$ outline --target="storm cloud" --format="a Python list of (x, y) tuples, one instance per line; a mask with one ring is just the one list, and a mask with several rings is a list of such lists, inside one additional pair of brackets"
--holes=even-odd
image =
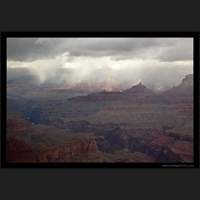
[[(184, 76), (193, 72), (193, 38), (7, 38), (7, 58), (8, 76), (10, 80), (14, 77), (18, 77), (20, 73), (24, 76), (32, 76), (40, 83), (47, 83), (64, 84), (73, 86), (85, 82), (92, 84), (97, 84), (102, 85), (109, 82), (113, 86), (125, 88), (141, 80), (150, 87), (155, 88), (163, 88), (170, 87), (179, 83)], [(16, 74), (15, 68), (22, 68)]]
[(106, 56), (110, 56), (114, 58), (131, 58), (155, 58), (159, 60), (169, 61), (186, 60), (192, 60), (193, 51), (192, 50), (193, 46), (191, 38), (8, 38), (7, 43), (7, 52), (8, 60), (14, 60), (23, 61), (27, 60), (31, 61), (37, 59), (43, 59), (56, 56), (63, 53), (68, 53), (71, 57), (78, 56), (92, 56), (96, 57)]

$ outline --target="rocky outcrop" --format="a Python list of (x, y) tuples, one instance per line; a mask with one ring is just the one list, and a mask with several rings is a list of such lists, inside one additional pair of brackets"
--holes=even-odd
[(26, 121), (22, 119), (17, 119), (15, 120), (8, 120), (7, 129), (8, 127), (7, 144), (7, 160), (10, 162), (75, 162), (78, 157), (82, 159), (86, 159), (88, 155), (98, 153), (98, 149), (95, 138), (92, 134), (76, 134), (72, 135), (61, 130), (43, 125), (39, 125), (31, 126), (31, 124)]
[(154, 92), (153, 91), (149, 89), (144, 85), (140, 82), (139, 84), (135, 85), (128, 89), (123, 91), (124, 94), (129, 94), (137, 96), (145, 96), (154, 95)]
[(27, 143), (21, 140), (14, 138), (9, 138), (8, 140), (7, 138), (7, 143), (6, 156), (7, 162), (35, 162), (36, 160), (36, 156), (30, 144)]
[(178, 141), (173, 145), (171, 147), (171, 151), (175, 153), (176, 154), (178, 154), (183, 162), (192, 162), (193, 160), (193, 146), (192, 142), (182, 141)]
[(71, 98), (70, 101), (77, 102), (99, 102), (122, 101), (126, 101), (124, 102), (131, 101), (143, 103), (148, 103), (152, 102), (153, 103), (158, 102), (162, 102), (165, 100), (161, 97), (155, 94), (152, 90), (147, 88), (147, 87), (140, 83), (140, 84), (134, 86), (128, 89), (121, 92), (122, 91), (104, 91), (96, 93), (93, 93), (86, 96), (82, 96)]
[(154, 136), (156, 137), (148, 138), (144, 138), (146, 137), (140, 138), (136, 138), (132, 140), (132, 145), (131, 149), (134, 151), (140, 151), (155, 158), (157, 161), (162, 162), (192, 162), (193, 160), (193, 147), (192, 142), (188, 142), (181, 140), (176, 140), (175, 138), (168, 136), (160, 135)]
[(179, 85), (175, 86), (172, 88), (166, 91), (161, 95), (169, 101), (167, 102), (174, 103), (192, 103), (193, 101), (193, 75), (192, 74), (185, 76), (185, 77)]
[(24, 131), (30, 128), (31, 128), (31, 124), (23, 119), (19, 117), (15, 117), (14, 119), (8, 119), (7, 122), (7, 128), (10, 130), (9, 133), (12, 132), (18, 132), (19, 134)]
[(71, 144), (60, 146), (47, 147), (43, 149), (38, 149), (37, 154), (37, 162), (76, 162), (78, 161), (77, 158), (83, 159), (87, 160), (87, 157), (91, 154), (97, 153), (98, 151), (98, 149), (96, 143), (94, 139), (89, 139), (91, 140), (84, 140), (80, 142), (75, 142)]
[(115, 128), (108, 133), (96, 138), (99, 150), (106, 153), (112, 153), (118, 150), (128, 149), (131, 153), (139, 152), (144, 154), (154, 159), (158, 162), (192, 162), (193, 160), (192, 155), (193, 157), (193, 147), (192, 142), (188, 141), (181, 140), (177, 140), (175, 137), (164, 135), (161, 133), (155, 133), (139, 135), (133, 135), (127, 134), (118, 128), (119, 129)]
[(187, 87), (188, 85), (189, 87), (193, 86), (193, 75), (191, 74), (187, 75), (186, 75), (184, 79), (183, 78), (181, 85), (182, 83), (182, 85)]
[(80, 159), (85, 159), (91, 154), (97, 153), (98, 149), (96, 143), (94, 139), (80, 141), (65, 145), (59, 146), (48, 146), (44, 145), (35, 147), (33, 144), (20, 140), (16, 138), (9, 138), (7, 141), (7, 158), (8, 162), (73, 162), (77, 161), (77, 157), (82, 158)]

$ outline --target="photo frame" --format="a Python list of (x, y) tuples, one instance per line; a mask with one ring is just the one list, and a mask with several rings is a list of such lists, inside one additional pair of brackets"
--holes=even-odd
[[(1, 142), (1, 166), (7, 168), (182, 168), (195, 168), (199, 167), (199, 124), (198, 126), (199, 118), (199, 82), (198, 77), (199, 71), (199, 33), (195, 32), (1, 32), (1, 89), (2, 93), (1, 100)], [(7, 145), (6, 140), (7, 106), (7, 42), (7, 38), (193, 38), (193, 96), (193, 127), (194, 131), (193, 136), (193, 162), (186, 162), (182, 163), (174, 162), (170, 163), (170, 162), (164, 163), (166, 162), (150, 162), (142, 163), (138, 162), (134, 163), (130, 162), (122, 163), (124, 162), (71, 162), (67, 163), (59, 162), (50, 162), (46, 163), (34, 162), (29, 163), (27, 162), (8, 162), (6, 152)]]

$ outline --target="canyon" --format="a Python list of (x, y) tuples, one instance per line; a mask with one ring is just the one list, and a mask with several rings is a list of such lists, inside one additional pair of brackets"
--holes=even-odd
[(7, 161), (10, 162), (71, 162), (128, 162), (135, 163), (139, 162), (156, 163), (189, 163), (193, 162), (193, 76), (189, 75), (184, 78), (180, 84), (170, 89), (159, 94), (140, 83), (122, 91), (104, 91), (89, 93), (81, 93), (65, 90), (59, 91), (55, 90), (39, 89), (35, 93), (31, 89), (24, 94), (18, 92), (16, 83), (8, 84), (7, 108), (8, 112), (7, 127)]

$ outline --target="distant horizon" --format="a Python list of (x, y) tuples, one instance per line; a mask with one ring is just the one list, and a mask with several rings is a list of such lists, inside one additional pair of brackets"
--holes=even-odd
[[(122, 88), (117, 88), (117, 87), (111, 90), (105, 88), (101, 88), (97, 89), (89, 90), (89, 88), (84, 88), (86, 89), (80, 88), (79, 89), (76, 85), (73, 87), (69, 87), (69, 88), (65, 85), (60, 85), (60, 86), (53, 84), (52, 85), (47, 83), (39, 84), (37, 85), (42, 87), (44, 86), (52, 89), (53, 90), (70, 90), (88, 92), (92, 93), (99, 92), (121, 92), (125, 90), (129, 89), (136, 86), (140, 84), (145, 86), (146, 88), (150, 89), (155, 92), (161, 92), (161, 93), (166, 91), (174, 87), (176, 87), (180, 85), (184, 78), (191, 75), (193, 76), (193, 73), (190, 74), (187, 74), (183, 76), (179, 83), (177, 83), (177, 84), (167, 88), (161, 89), (156, 88), (152, 88), (147, 85), (145, 85), (142, 81), (138, 81), (138, 82), (126, 87)], [(7, 84), (9, 84), (11, 82), (7, 80)], [(15, 81), (14, 82), (15, 84)]]

